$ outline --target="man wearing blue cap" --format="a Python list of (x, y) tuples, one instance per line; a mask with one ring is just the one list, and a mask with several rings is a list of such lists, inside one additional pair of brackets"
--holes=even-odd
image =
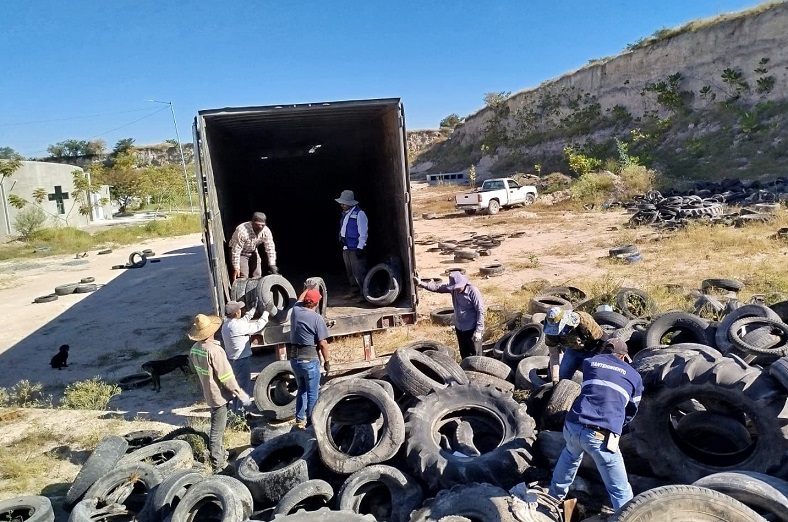
[[(550, 376), (553, 383), (557, 383), (561, 379), (571, 379), (576, 371), (581, 369), (584, 360), (597, 354), (605, 338), (604, 332), (591, 315), (585, 312), (576, 312), (565, 309), (555, 305), (548, 310), (544, 324), (545, 342), (548, 347), (550, 357), (549, 366)], [(563, 348), (563, 359), (560, 358), (560, 353)]]
[(414, 277), (414, 282), (417, 286), (436, 293), (451, 293), (454, 316), (455, 331), (461, 356), (463, 358), (473, 355), (482, 355), (481, 346), (486, 308), (479, 289), (470, 283), (467, 276), (458, 271), (451, 271), (449, 277), (449, 284), (439, 284), (434, 282), (424, 283)]

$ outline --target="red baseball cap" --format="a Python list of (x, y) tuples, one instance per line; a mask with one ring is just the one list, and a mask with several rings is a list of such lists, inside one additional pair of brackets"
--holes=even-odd
[(318, 290), (314, 289), (309, 289), (305, 294), (303, 299), (304, 303), (309, 304), (315, 304), (319, 302), (322, 296)]

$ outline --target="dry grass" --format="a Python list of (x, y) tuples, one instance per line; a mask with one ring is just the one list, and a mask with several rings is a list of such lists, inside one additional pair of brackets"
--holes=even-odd
[(470, 187), (458, 185), (438, 185), (436, 186), (423, 187), (413, 192), (412, 208), (415, 216), (420, 217), (424, 213), (436, 213), (440, 214), (453, 213), (457, 212), (455, 205), (455, 195), (473, 190)]

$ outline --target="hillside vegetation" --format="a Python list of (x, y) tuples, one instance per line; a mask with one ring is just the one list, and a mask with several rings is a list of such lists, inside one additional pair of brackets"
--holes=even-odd
[(475, 166), (481, 178), (491, 175), (507, 175), (517, 171), (572, 172), (569, 153), (579, 153), (597, 160), (603, 169), (620, 159), (621, 147), (641, 164), (660, 172), (660, 185), (673, 186), (690, 179), (772, 178), (783, 174), (788, 166), (788, 120), (788, 53), (784, 45), (784, 32), (788, 24), (788, 2), (771, 2), (743, 12), (690, 23), (676, 29), (662, 29), (632, 44), (618, 56), (590, 60), (587, 66), (534, 88), (511, 95), (507, 92), (486, 94), (485, 107), (458, 124), (448, 138), (421, 152), (413, 161), (416, 172), (455, 172)]

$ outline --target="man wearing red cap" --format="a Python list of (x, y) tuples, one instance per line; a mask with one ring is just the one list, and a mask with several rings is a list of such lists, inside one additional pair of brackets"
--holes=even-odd
[(323, 359), (325, 370), (330, 371), (328, 342), (328, 330), (323, 317), (315, 311), (322, 296), (317, 289), (308, 289), (302, 294), (300, 299), (293, 308), (291, 314), (291, 320), (290, 345), (288, 349), (288, 356), (297, 384), (296, 407), (296, 427), (303, 429), (310, 423), (313, 409), (319, 395), (320, 367), (319, 352)]

